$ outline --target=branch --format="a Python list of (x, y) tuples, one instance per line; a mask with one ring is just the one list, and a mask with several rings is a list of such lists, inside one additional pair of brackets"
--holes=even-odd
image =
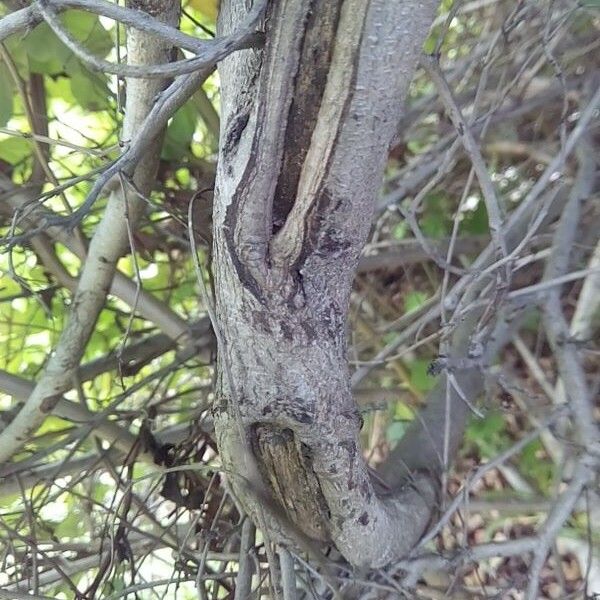
[[(56, 402), (53, 414), (58, 417), (83, 427), (88, 426), (92, 428), (92, 434), (100, 439), (109, 443), (116, 449), (126, 454), (130, 454), (136, 443), (137, 437), (128, 430), (109, 420), (106, 415), (94, 413), (81, 404), (70, 401), (61, 396)], [(23, 378), (0, 370), (0, 389), (17, 400), (28, 402), (36, 387), (33, 383)], [(141, 458), (150, 464), (154, 464), (152, 456), (141, 451)], [(5, 429), (0, 435), (4, 436)]]
[[(0, 462), (7, 461), (29, 438), (59, 402), (62, 393), (71, 386), (78, 366), (99, 314), (104, 305), (115, 271), (117, 261), (126, 249), (128, 241), (128, 227), (136, 222), (143, 208), (142, 201), (137, 198), (127, 198), (116, 192), (111, 195), (102, 219), (92, 239), (67, 322), (56, 347), (49, 359), (37, 384), (18, 414), (0, 434)], [(156, 95), (162, 88), (163, 83), (146, 81), (130, 80), (128, 84), (123, 135), (128, 138), (139, 128), (151, 112)], [(131, 31), (128, 37), (128, 56), (130, 61), (145, 63), (167, 58), (172, 48), (164, 43), (159, 44), (144, 34)], [(138, 168), (131, 172), (137, 188), (146, 194), (150, 191), (158, 162), (161, 142), (160, 137), (155, 136), (140, 153)], [(169, 8), (160, 14), (161, 19), (174, 25), (178, 22), (178, 7), (173, 3), (167, 3)]]
[(259, 40), (258, 35), (245, 36), (242, 43), (235, 37), (219, 38), (203, 42), (202, 49), (196, 48), (197, 53), (201, 52), (202, 56), (159, 64), (140, 65), (124, 64), (115, 64), (95, 56), (87, 51), (66, 29), (61, 23), (53, 9), (51, 0), (38, 0), (36, 4), (38, 10), (48, 25), (62, 42), (81, 60), (94, 71), (118, 75), (122, 77), (133, 78), (154, 78), (161, 79), (183, 75), (213, 67), (216, 62), (234, 51), (256, 45)]
[[(448, 460), (458, 448), (468, 413), (467, 402), (462, 402), (455, 390), (447, 384), (448, 377), (446, 374), (429, 396), (427, 406), (417, 417), (404, 437), (390, 455), (381, 469), (383, 475), (393, 487), (405, 481), (409, 473), (422, 470), (433, 471), (434, 479), (443, 473), (448, 465)], [(459, 358), (467, 353), (469, 339), (477, 330), (476, 325), (484, 306), (490, 303), (492, 299), (484, 299), (471, 304), (484, 289), (487, 280), (479, 275), (483, 271), (482, 266), (488, 264), (487, 272), (494, 268), (492, 247), (488, 246), (475, 263), (476, 269), (458, 282), (450, 294), (454, 295), (464, 285), (463, 300), (464, 310), (458, 305), (454, 318), (458, 322), (449, 345), (449, 356)], [(491, 347), (484, 347), (481, 367), (461, 370), (457, 373), (460, 389), (468, 391), (467, 398), (471, 403), (484, 391), (484, 384), (482, 367), (489, 362), (500, 347), (510, 339), (509, 330), (499, 321), (494, 332), (487, 340), (493, 342)], [(526, 222), (522, 221), (526, 206), (532, 211), (533, 200), (529, 205), (525, 199), (525, 209), (522, 204), (510, 217), (503, 232), (505, 239), (517, 249), (521, 248), (523, 240), (531, 230)], [(581, 420), (581, 428), (587, 418), (587, 430), (597, 431), (588, 406), (582, 417), (575, 417)], [(576, 128), (569, 139), (582, 134), (584, 130)], [(581, 191), (577, 185), (570, 197), (579, 197)], [(424, 320), (431, 319), (438, 314), (434, 308)], [(563, 214), (572, 216), (573, 211), (565, 207)], [(537, 229), (541, 224), (542, 218), (533, 223)], [(578, 394), (579, 401), (586, 402), (585, 397)], [(352, 383), (357, 384), (360, 378), (354, 377)], [(509, 246), (507, 251), (517, 252)], [(567, 237), (563, 232), (561, 239)], [(520, 219), (515, 218), (520, 213)]]
[(421, 61), (437, 88), (441, 99), (457, 131), (465, 149), (471, 161), (481, 187), (487, 211), (492, 238), (504, 257), (507, 253), (506, 242), (503, 233), (503, 220), (499, 200), (493, 183), (482, 155), (480, 148), (473, 135), (470, 126), (464, 118), (459, 108), (436, 60), (432, 57), (424, 56)]
[[(568, 137), (561, 157), (555, 157), (519, 205), (509, 216), (505, 225), (505, 235), (509, 248), (514, 250), (505, 258), (494, 263), (497, 245), (493, 242), (485, 248), (471, 266), (470, 272), (458, 280), (447, 295), (445, 301), (446, 307), (456, 307), (462, 294), (470, 287), (481, 284), (480, 275), (484, 270), (491, 274), (500, 264), (515, 258), (514, 254), (520, 251), (544, 222), (554, 213), (560, 213), (564, 199), (564, 190), (560, 188), (544, 191), (559, 166), (574, 150), (579, 140), (595, 117), (597, 107), (600, 102), (600, 86), (581, 113), (577, 124)], [(403, 333), (376, 355), (372, 361), (356, 370), (352, 376), (353, 387), (358, 385), (377, 364), (381, 364), (386, 358), (394, 353), (411, 336), (419, 329), (415, 328)], [(419, 327), (431, 322), (440, 316), (443, 308), (438, 305), (430, 310), (420, 321)], [(551, 207), (546, 213), (540, 215), (539, 205)], [(539, 198), (544, 193), (543, 200)]]
[(407, 587), (414, 587), (424, 570), (432, 570), (455, 571), (462, 566), (486, 559), (497, 557), (522, 555), (531, 552), (538, 542), (537, 537), (531, 536), (513, 540), (476, 545), (444, 555), (434, 554), (425, 554), (398, 561), (394, 566), (396, 570), (404, 570), (406, 574), (402, 583)]
[(588, 268), (589, 275), (584, 280), (579, 296), (574, 314), (571, 321), (570, 332), (573, 337), (579, 341), (583, 341), (589, 338), (593, 333), (593, 319), (600, 309), (600, 240), (599, 238), (589, 263)]
[(236, 581), (234, 600), (244, 600), (251, 597), (252, 582), (254, 567), (252, 554), (255, 543), (255, 536), (256, 530), (254, 525), (250, 519), (246, 517), (242, 526), (240, 545), (239, 566)]
[[(169, 25), (158, 20), (144, 11), (123, 7), (104, 0), (51, 0), (52, 7), (58, 11), (69, 9), (78, 9), (113, 19), (139, 31), (146, 32), (163, 41), (168, 42), (177, 47), (197, 53), (204, 51), (210, 41), (200, 40), (184, 33), (175, 27)], [(0, 20), (0, 42), (19, 31), (32, 29), (38, 24), (44, 20), (37, 3), (33, 2), (30, 6), (11, 13)]]
[(539, 437), (545, 430), (553, 425), (561, 415), (563, 411), (557, 410), (551, 416), (533, 430), (524, 436), (516, 443), (493, 459), (481, 466), (469, 477), (436, 524), (419, 542), (419, 547), (422, 547), (434, 538), (448, 522), (466, 499), (473, 486), (489, 472), (506, 462), (520, 451), (527, 445)]
[[(408, 239), (382, 247), (375, 253), (373, 248), (368, 245), (360, 258), (357, 273), (367, 273), (378, 269), (393, 270), (410, 265), (424, 262), (431, 258), (417, 239)], [(489, 240), (489, 236), (471, 236), (457, 239), (454, 245), (454, 252), (459, 255), (463, 254), (472, 255), (481, 250), (486, 246)], [(428, 239), (428, 245), (436, 252), (445, 254), (450, 244), (450, 238)]]
[[(561, 307), (561, 285), (554, 285), (548, 290), (543, 307), (545, 328), (556, 359), (559, 373), (564, 382), (573, 417), (577, 425), (580, 441), (588, 451), (600, 451), (600, 430), (594, 419), (593, 402), (586, 383), (586, 376), (576, 346), (570, 341), (570, 330)], [(591, 144), (585, 138), (579, 147), (580, 167), (578, 176), (553, 238), (552, 250), (544, 276), (544, 281), (561, 280), (568, 269), (571, 250), (576, 241), (581, 213), (581, 204), (590, 194), (594, 187), (596, 172), (596, 161)]]
[(536, 600), (538, 597), (539, 577), (550, 548), (554, 543), (560, 530), (571, 514), (584, 488), (593, 481), (598, 471), (599, 462), (597, 456), (594, 460), (588, 456), (580, 460), (576, 466), (570, 483), (566, 490), (557, 498), (546, 520), (538, 533), (538, 542), (533, 550), (534, 558), (529, 571), (529, 584), (526, 595), (527, 600)]
[[(338, 75), (328, 77), (311, 141), (299, 178), (296, 198), (284, 225), (271, 241), (271, 257), (274, 264), (291, 265), (298, 261), (303, 270), (327, 267), (317, 256), (336, 257), (338, 265), (347, 262), (352, 265), (367, 236), (374, 207), (374, 190), (380, 186), (387, 152), (395, 133), (389, 122), (399, 122), (420, 47), (417, 34), (427, 27), (432, 4), (424, 5), (417, 10), (409, 4), (398, 8), (399, 14), (388, 14), (380, 7), (370, 8), (368, 17), (363, 2), (356, 18), (342, 30), (343, 10), (329, 71)], [(388, 28), (379, 32), (369, 41), (361, 29), (359, 14), (366, 20), (373, 18), (389, 19)], [(390, 70), (381, 65), (397, 51), (398, 35), (402, 40), (402, 63), (411, 67)], [(345, 276), (345, 269), (341, 269), (340, 278)]]
[[(66, 461), (59, 461), (52, 463), (46, 463), (39, 466), (20, 468), (19, 462), (14, 465), (15, 469), (12, 474), (3, 475), (0, 484), (0, 499), (6, 498), (45, 482), (49, 484), (55, 481), (57, 477), (65, 477), (71, 475), (80, 475), (87, 471), (91, 471), (97, 466), (101, 466), (103, 457), (97, 454), (89, 454)], [(123, 455), (119, 452), (109, 453), (110, 458), (117, 459)]]
[[(239, 411), (249, 432), (256, 423), (292, 429), (296, 440), (311, 449), (311, 468), (302, 471), (317, 491), (307, 502), (327, 507), (325, 532), (344, 556), (355, 565), (381, 566), (407, 552), (425, 529), (430, 514), (421, 507), (434, 503), (435, 487), (420, 475), (394, 496), (378, 497), (359, 450), (356, 411), (347, 376), (344, 313), (359, 252), (366, 239), (390, 141), (405, 98), (424, 39), (435, 12), (436, 2), (323, 1), (310, 17), (311, 1), (296, 0), (274, 4), (264, 52), (238, 56), (221, 66), (224, 134), (215, 197), (215, 246), (217, 307), (225, 344), (219, 344), (221, 366), (236, 374), (235, 385), (244, 390), (244, 401)], [(230, 386), (225, 384), (215, 421), (224, 470), (240, 474), (229, 481), (248, 513), (260, 524), (266, 505), (255, 501), (242, 480), (248, 476), (239, 466), (247, 435), (239, 432)], [(278, 471), (279, 446), (266, 435), (263, 446), (266, 468), (279, 483), (291, 474), (283, 460)], [(265, 388), (265, 366), (274, 363), (281, 372), (281, 396), (302, 405), (300, 418), (290, 415), (278, 392)], [(272, 525), (275, 541), (291, 537), (275, 512)], [(283, 333), (268, 336), (258, 323), (270, 323), (273, 318)], [(300, 39), (289, 36), (300, 24), (285, 17), (303, 17)], [(242, 11), (231, 2), (221, 22)], [(252, 339), (255, 348), (249, 354), (242, 341)], [(250, 307), (247, 313), (235, 312), (240, 306)], [(294, 501), (283, 498), (287, 509)], [(260, 69), (260, 81), (251, 76)], [(249, 389), (256, 397), (246, 400)], [(245, 94), (236, 92), (242, 83)]]

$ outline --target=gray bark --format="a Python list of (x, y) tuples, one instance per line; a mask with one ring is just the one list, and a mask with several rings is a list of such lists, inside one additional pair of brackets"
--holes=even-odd
[[(378, 567), (408, 552), (428, 526), (436, 488), (429, 476), (413, 474), (411, 482), (392, 494), (378, 495), (361, 454), (359, 442), (360, 418), (352, 396), (346, 354), (348, 301), (360, 251), (366, 241), (390, 143), (401, 117), (404, 100), (437, 4), (436, 0), (393, 2), (382, 0), (290, 0), (271, 3), (266, 20), (266, 44), (264, 50), (245, 50), (224, 60), (219, 67), (222, 88), (221, 143), (214, 207), (214, 266), (219, 347), (219, 372), (215, 410), (215, 424), (223, 465), (232, 489), (246, 511), (260, 524), (267, 514), (270, 534), (279, 541), (293, 540), (290, 522), (313, 539), (333, 543), (351, 564)], [(220, 27), (224, 34), (235, 29), (247, 10), (240, 2), (226, 0), (221, 3)], [(260, 486), (250, 476), (252, 460), (259, 470)]]

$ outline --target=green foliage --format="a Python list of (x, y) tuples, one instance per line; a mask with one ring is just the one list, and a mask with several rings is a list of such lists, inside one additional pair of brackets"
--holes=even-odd
[(73, 498), (71, 496), (67, 496), (64, 501), (68, 509), (68, 514), (54, 529), (53, 534), (58, 538), (67, 540), (74, 539), (84, 534), (87, 527), (78, 504), (73, 502)]
[(498, 412), (490, 412), (484, 418), (472, 417), (466, 429), (465, 440), (470, 448), (475, 450), (479, 454), (481, 458), (490, 459), (506, 448), (510, 441), (506, 429), (506, 424), (502, 413)]
[(162, 151), (162, 158), (166, 160), (180, 161), (190, 154), (190, 147), (194, 134), (198, 120), (198, 111), (192, 98), (182, 108), (178, 110), (168, 126), (165, 140)]
[(5, 161), (12, 165), (17, 165), (22, 162), (30, 156), (32, 152), (32, 143), (30, 140), (19, 137), (8, 137), (0, 141), (0, 159)]
[(487, 210), (483, 201), (479, 201), (475, 210), (469, 211), (464, 211), (461, 223), (461, 230), (468, 234), (477, 235), (484, 235), (488, 233), (489, 229)]
[(424, 208), (423, 215), (420, 220), (420, 226), (425, 236), (430, 238), (437, 239), (447, 236), (450, 232), (451, 223), (450, 219), (449, 202), (445, 194), (440, 192), (429, 194), (424, 203)]
[(542, 442), (538, 439), (533, 441), (523, 448), (517, 461), (520, 473), (531, 480), (541, 492), (546, 493), (550, 491), (551, 485), (555, 475), (555, 467), (545, 454)]
[(410, 374), (410, 379), (412, 386), (421, 392), (426, 392), (432, 390), (436, 383), (436, 378), (428, 374), (428, 371), (432, 360), (422, 359), (417, 359), (410, 362), (409, 366)]
[(392, 421), (386, 430), (386, 439), (389, 443), (393, 445), (397, 443), (404, 435), (410, 423), (403, 421)]
[(404, 309), (405, 313), (417, 310), (427, 301), (428, 297), (424, 292), (416, 291), (411, 291), (406, 294), (404, 298)]
[[(32, 72), (50, 75), (57, 75), (65, 72), (70, 73), (72, 69), (76, 69), (79, 61), (72, 52), (57, 37), (47, 24), (43, 23), (33, 29), (22, 41), (22, 49), (26, 54), (29, 61), (29, 68)], [(106, 31), (95, 16), (87, 12), (73, 11), (67, 11), (60, 17), (65, 28), (77, 41), (81, 42), (89, 52), (99, 57), (104, 57), (111, 50), (113, 43), (110, 33)]]
[(7, 67), (2, 63), (0, 63), (0, 127), (4, 127), (7, 123), (12, 115), (13, 105), (13, 82)]
[(70, 77), (68, 78), (71, 92), (74, 102), (80, 105), (84, 109), (88, 111), (96, 111), (105, 110), (109, 108), (112, 95), (107, 84), (106, 78), (100, 75), (90, 72), (77, 63), (69, 69)]
[(399, 241), (405, 239), (408, 233), (409, 229), (406, 221), (401, 221), (394, 226), (392, 233), (393, 238)]

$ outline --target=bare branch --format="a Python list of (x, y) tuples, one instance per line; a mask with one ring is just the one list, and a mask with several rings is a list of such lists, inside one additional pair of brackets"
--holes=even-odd
[[(25, 190), (20, 189), (6, 177), (0, 174), (0, 190), (9, 197), (5, 200), (17, 213), (23, 215), (19, 218), (31, 229), (37, 229), (41, 232), (31, 238), (31, 242), (43, 261), (45, 266), (66, 289), (75, 290), (78, 281), (67, 273), (50, 245), (42, 240), (49, 235), (53, 240), (61, 243), (80, 259), (84, 261), (87, 255), (87, 242), (76, 235), (72, 235), (66, 228), (59, 226), (46, 226), (47, 221), (57, 218), (56, 214), (40, 204)], [(109, 292), (136, 310), (139, 314), (153, 323), (173, 339), (184, 345), (189, 341), (189, 327), (185, 321), (155, 296), (142, 288), (137, 295), (135, 283), (120, 271), (116, 269)]]
[(38, 10), (48, 25), (65, 45), (92, 70), (100, 72), (113, 74), (129, 78), (154, 78), (161, 79), (183, 75), (211, 68), (220, 60), (234, 51), (256, 45), (259, 41), (256, 34), (248, 35), (240, 42), (238, 36), (234, 36), (206, 41), (202, 42), (202, 49), (196, 48), (196, 52), (201, 52), (202, 56), (161, 64), (140, 65), (124, 64), (114, 64), (95, 56), (86, 50), (62, 25), (54, 11), (50, 0), (37, 0), (37, 6)]
[[(600, 429), (594, 421), (592, 399), (587, 387), (585, 374), (575, 345), (569, 342), (570, 333), (568, 324), (561, 309), (560, 298), (561, 287), (556, 285), (549, 289), (543, 306), (545, 327), (557, 360), (559, 372), (565, 384), (568, 398), (577, 427), (581, 442), (589, 452), (600, 452)], [(571, 248), (575, 242), (580, 217), (581, 205), (585, 198), (589, 196), (595, 181), (596, 162), (591, 145), (584, 141), (579, 148), (580, 168), (577, 180), (571, 192), (569, 200), (564, 210), (554, 237), (551, 256), (543, 279), (547, 280), (560, 279), (568, 268)]]
[[(107, 17), (141, 31), (151, 34), (160, 40), (170, 43), (174, 46), (197, 53), (205, 50), (206, 46), (211, 41), (201, 40), (185, 34), (178, 29), (156, 19), (144, 11), (123, 7), (104, 0), (51, 0), (50, 5), (59, 12), (68, 8), (77, 9)], [(37, 3), (32, 3), (27, 7), (11, 13), (0, 20), (0, 41), (22, 30), (32, 29), (44, 19)]]
[(507, 252), (506, 242), (504, 238), (504, 227), (501, 207), (496, 190), (482, 156), (480, 148), (473, 135), (469, 125), (463, 116), (442, 73), (436, 60), (431, 57), (423, 56), (422, 62), (435, 84), (448, 113), (458, 132), (459, 136), (470, 159), (480, 184), (488, 214), (492, 236), (497, 247), (505, 257)]
[(584, 457), (577, 465), (568, 488), (559, 496), (538, 534), (538, 542), (533, 550), (534, 558), (529, 574), (529, 584), (526, 596), (527, 600), (534, 600), (538, 599), (539, 576), (550, 548), (563, 525), (570, 515), (583, 490), (594, 478), (597, 472), (599, 462), (597, 458)]
[(236, 586), (234, 600), (244, 600), (250, 596), (252, 585), (253, 563), (251, 554), (255, 541), (255, 527), (251, 520), (246, 517), (243, 524), (241, 534), (239, 563), (238, 575), (236, 579)]

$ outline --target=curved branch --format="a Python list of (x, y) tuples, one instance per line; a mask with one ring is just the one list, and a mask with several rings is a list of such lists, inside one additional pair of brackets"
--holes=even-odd
[(202, 56), (165, 63), (144, 65), (124, 64), (114, 64), (90, 53), (69, 33), (61, 23), (53, 9), (52, 3), (47, 0), (38, 0), (36, 4), (39, 11), (48, 25), (62, 42), (81, 60), (94, 71), (118, 75), (122, 77), (133, 78), (154, 78), (161, 79), (183, 75), (202, 70), (213, 66), (219, 59), (214, 57), (223, 57), (236, 50), (242, 49), (257, 43), (257, 34), (246, 36), (241, 44), (235, 37), (219, 38), (204, 42), (202, 49), (196, 48), (197, 53), (201, 52)]
[[(127, 8), (102, 0), (52, 0), (51, 4), (58, 12), (67, 9), (77, 9), (107, 17), (137, 30), (151, 34), (158, 39), (176, 46), (196, 53), (204, 51), (210, 41), (197, 39), (182, 32), (177, 28), (161, 22), (142, 10)], [(19, 31), (32, 29), (44, 20), (36, 2), (29, 6), (13, 12), (0, 20), (0, 42)]]
[[(360, 452), (358, 416), (349, 385), (345, 345), (347, 300), (360, 249), (366, 240), (389, 145), (407, 93), (422, 44), (435, 13), (436, 1), (402, 2), (348, 0), (341, 2), (295, 0), (271, 6), (265, 52), (232, 57), (221, 66), (222, 116), (226, 132), (221, 145), (215, 204), (215, 270), (218, 319), (225, 342), (219, 345), (220, 366), (234, 374), (235, 391), (222, 375), (215, 410), (215, 428), (225, 472), (245, 509), (262, 526), (265, 511), (270, 512), (273, 539), (290, 540), (289, 526), (271, 506), (283, 506), (298, 530), (306, 531), (308, 514), (312, 521), (310, 536), (331, 541), (354, 566), (381, 566), (406, 553), (424, 532), (430, 513), (420, 507), (434, 504), (436, 487), (420, 474), (393, 495), (379, 496)], [(247, 435), (275, 502), (251, 494), (245, 481), (248, 476), (241, 464)], [(222, 3), (222, 23), (239, 20), (241, 10), (234, 2)], [(315, 68), (319, 74), (317, 84), (313, 80)]]

